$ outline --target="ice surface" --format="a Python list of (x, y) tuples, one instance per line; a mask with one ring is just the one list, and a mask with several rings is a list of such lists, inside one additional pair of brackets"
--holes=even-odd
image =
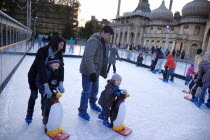
[[(104, 126), (103, 126), (102, 121), (98, 119), (98, 113), (88, 108), (88, 112), (91, 116), (90, 121), (86, 121), (78, 117), (78, 110), (82, 88), (81, 85), (81, 75), (79, 72), (80, 58), (64, 58), (65, 66), (65, 79), (64, 84), (65, 88), (65, 92), (60, 100), (64, 110), (62, 128), (71, 135), (69, 139), (72, 140), (210, 140), (210, 110), (202, 105), (200, 110), (192, 103), (184, 99), (187, 94), (182, 93), (182, 90), (188, 90), (187, 86), (184, 85), (184, 81), (176, 78), (174, 83), (169, 83), (167, 84), (158, 79), (163, 75), (153, 74), (145, 68), (135, 67), (135, 65), (124, 62), (116, 62), (117, 71), (123, 78), (120, 88), (126, 89), (131, 96), (125, 101), (127, 110), (126, 118), (124, 123), (127, 127), (132, 128), (133, 132), (129, 136), (125, 137), (120, 135)], [(6, 87), (0, 95), (0, 140), (44, 140), (49, 139), (44, 133), (44, 127), (42, 123), (40, 100), (40, 94), (37, 100), (34, 113), (33, 122), (28, 126), (25, 121), (25, 117), (27, 108), (27, 104), (30, 94), (29, 87), (27, 81), (27, 73), (34, 59), (34, 56), (27, 56), (24, 60), (11, 79)], [(106, 83), (106, 79), (100, 78), (100, 84), (98, 98)], [(108, 78), (109, 79), (112, 75), (112, 66)]]

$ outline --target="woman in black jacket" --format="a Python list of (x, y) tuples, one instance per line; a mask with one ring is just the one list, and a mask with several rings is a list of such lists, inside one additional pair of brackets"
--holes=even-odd
[(32, 122), (32, 118), (34, 109), (35, 101), (37, 99), (38, 93), (38, 89), (35, 82), (36, 80), (37, 75), (38, 75), (40, 79), (40, 83), (43, 84), (44, 88), (44, 92), (41, 97), (42, 97), (41, 104), (42, 104), (41, 108), (42, 110), (42, 114), (43, 116), (45, 104), (47, 100), (47, 98), (50, 98), (52, 94), (52, 93), (49, 87), (48, 80), (46, 72), (46, 69), (49, 56), (50, 57), (58, 57), (60, 61), (60, 66), (58, 70), (59, 72), (58, 79), (59, 83), (58, 87), (61, 93), (65, 92), (64, 91), (63, 85), (64, 77), (64, 72), (63, 53), (65, 52), (66, 44), (65, 40), (60, 36), (56, 35), (51, 40), (48, 45), (45, 46), (40, 48), (37, 53), (36, 56), (36, 57), (29, 71), (28, 76), (28, 82), (30, 87), (31, 93), (28, 103), (28, 105), (26, 119), (25, 119), (28, 124), (29, 124)]

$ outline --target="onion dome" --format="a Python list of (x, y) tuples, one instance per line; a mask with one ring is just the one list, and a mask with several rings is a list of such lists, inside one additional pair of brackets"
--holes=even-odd
[(183, 7), (182, 12), (182, 16), (185, 17), (199, 17), (208, 18), (210, 10), (210, 2), (207, 0), (195, 0), (193, 1), (188, 3)]
[(153, 20), (159, 20), (172, 21), (173, 19), (173, 13), (169, 10), (166, 8), (165, 3), (163, 0), (162, 3), (163, 4), (159, 5), (161, 6), (151, 12), (150, 15), (150, 19)]

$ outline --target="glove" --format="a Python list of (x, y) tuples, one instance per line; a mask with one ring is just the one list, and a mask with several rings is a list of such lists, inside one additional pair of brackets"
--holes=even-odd
[(202, 81), (198, 80), (196, 84), (200, 87), (204, 86), (203, 85)]
[(58, 90), (62, 93), (66, 92), (65, 91), (65, 88), (63, 87), (63, 83), (64, 82), (60, 81), (58, 86)]
[(96, 82), (97, 81), (97, 77), (96, 73), (92, 73), (91, 75), (90, 73), (90, 79), (92, 82)]
[(114, 93), (116, 96), (120, 96), (120, 92), (116, 92)]
[(43, 96), (47, 95), (47, 98), (50, 98), (52, 95), (52, 93), (49, 87), (49, 84), (47, 83), (42, 84), (44, 85), (44, 92)]

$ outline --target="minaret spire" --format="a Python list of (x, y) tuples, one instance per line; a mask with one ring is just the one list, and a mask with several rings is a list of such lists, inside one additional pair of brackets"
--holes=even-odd
[(142, 0), (139, 0), (139, 4), (137, 5), (141, 6), (142, 4)]
[(169, 10), (171, 11), (172, 9), (173, 0), (170, 0)]
[(117, 16), (119, 16), (120, 12), (120, 10), (121, 0), (118, 0), (118, 5)]

